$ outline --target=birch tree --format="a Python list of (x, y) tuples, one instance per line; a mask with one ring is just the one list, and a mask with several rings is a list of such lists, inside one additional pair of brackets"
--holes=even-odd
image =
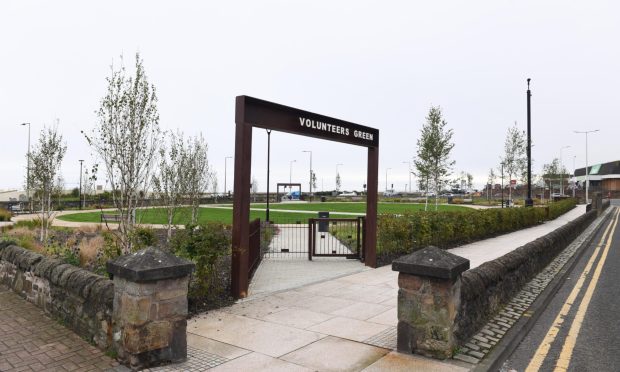
[(58, 131), (57, 125), (52, 127), (45, 127), (41, 132), (37, 143), (33, 151), (29, 153), (30, 161), (29, 184), (34, 193), (38, 206), (39, 216), (41, 221), (41, 225), (39, 237), (40, 242), (47, 246), (48, 231), (53, 220), (52, 203), (52, 197), (56, 189), (56, 183), (59, 178), (60, 168), (67, 148), (62, 136)]
[(490, 168), (488, 176), (487, 185), (487, 199), (489, 199), (489, 194), (490, 190), (493, 190), (494, 186), (495, 179), (497, 178), (493, 168)]
[(150, 84), (144, 69), (142, 60), (137, 53), (135, 59), (135, 74), (128, 74), (124, 66), (119, 69), (111, 68), (111, 75), (106, 79), (108, 86), (97, 113), (98, 121), (92, 133), (84, 136), (103, 162), (108, 180), (112, 189), (112, 201), (120, 216), (119, 228), (115, 232), (122, 252), (127, 254), (131, 251), (136, 209), (143, 203), (140, 195), (145, 195), (150, 185), (153, 168), (157, 158), (159, 145), (161, 138), (157, 105), (158, 101), (154, 85)]
[(186, 195), (191, 208), (191, 224), (197, 224), (200, 198), (207, 192), (212, 175), (211, 176), (210, 167), (207, 154), (208, 150), (208, 146), (201, 133), (198, 135), (187, 140), (185, 154), (183, 157), (183, 173), (185, 176), (184, 181), (186, 189)]
[(155, 195), (164, 209), (166, 213), (167, 242), (170, 242), (174, 219), (182, 203), (184, 195), (186, 191), (186, 184), (184, 174), (185, 159), (186, 153), (185, 145), (182, 133), (170, 133), (167, 137), (169, 142), (160, 148), (159, 153), (158, 171), (153, 178), (153, 187)]
[[(417, 156), (414, 162), (418, 173), (426, 177), (428, 187), (431, 181), (435, 192), (435, 210), (438, 210), (438, 194), (450, 175), (452, 167), (455, 162), (450, 160), (450, 153), (454, 146), (452, 141), (453, 130), (447, 128), (447, 123), (443, 118), (440, 106), (432, 106), (429, 111), (426, 121), (421, 130), (421, 135), (417, 142)], [(427, 210), (428, 200), (425, 207)]]
[(525, 131), (518, 129), (516, 121), (514, 126), (508, 128), (504, 146), (504, 155), (501, 159), (504, 171), (508, 176), (509, 180), (509, 200), (512, 200), (512, 186), (510, 183), (514, 176), (522, 176), (524, 172), (526, 172), (527, 163), (526, 150), (526, 136)]

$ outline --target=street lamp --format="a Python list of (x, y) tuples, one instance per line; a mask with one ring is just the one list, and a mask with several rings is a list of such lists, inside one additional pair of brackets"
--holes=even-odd
[(388, 188), (388, 171), (392, 169), (391, 168), (387, 168), (386, 171), (386, 183), (385, 188), (387, 194)]
[(563, 172), (563, 167), (562, 150), (570, 147), (572, 146), (568, 145), (560, 148), (560, 191), (560, 195), (562, 196), (564, 195), (563, 180), (564, 173)]
[[(336, 176), (337, 180), (339, 176), (339, 171), (338, 167), (345, 164), (339, 163), (337, 163), (339, 164), (336, 164)], [(336, 186), (337, 190), (335, 191), (339, 191), (339, 187), (337, 183)]]
[(402, 162), (408, 164), (409, 181), (409, 193), (411, 193), (411, 162), (409, 161), (404, 161)]
[(267, 129), (266, 131), (268, 136), (268, 142), (267, 163), (267, 188), (266, 209), (266, 220), (268, 224), (269, 222), (269, 215), (270, 199), (269, 201), (270, 196), (269, 192), (270, 174), (270, 138), (271, 130)]
[(575, 170), (575, 163), (576, 155), (574, 155), (573, 158), (573, 177), (572, 194), (573, 194), (572, 197), (575, 198), (576, 179)]
[(26, 187), (27, 197), (29, 206), (30, 208), (30, 195), (29, 193), (30, 187), (29, 183), (30, 179), (30, 129), (31, 125), (28, 121), (27, 123), (23, 123), (19, 125), (23, 126), (27, 125), (28, 127), (28, 142), (27, 163), (27, 178)]
[(302, 150), (302, 152), (311, 154), (310, 155), (310, 163), (309, 182), (309, 196), (313, 195), (312, 194), (312, 180), (313, 176), (312, 165), (312, 151), (308, 150)]
[(225, 171), (224, 188), (224, 194), (226, 197), (227, 191), (227, 159), (231, 158), (232, 160), (232, 156), (228, 156), (226, 157), (225, 158)]
[(530, 77), (527, 80), (527, 142), (527, 180), (528, 184), (527, 191), (527, 198), (524, 204), (527, 207), (533, 207), (533, 203), (531, 187), (532, 180), (531, 179), (531, 141), (531, 102)]
[(78, 198), (79, 203), (79, 207), (80, 211), (82, 208), (82, 169), (83, 161), (85, 160), (79, 160), (80, 164), (80, 173), (79, 192), (79, 200)]
[(503, 209), (504, 207), (504, 174), (503, 170), (504, 164), (503, 162), (499, 163), (501, 164), (501, 203)]
[(597, 132), (600, 130), (598, 129), (594, 130), (588, 131), (574, 131), (574, 133), (581, 134), (585, 134), (586, 156), (585, 158), (586, 162), (585, 168), (586, 176), (585, 183), (586, 181), (586, 204), (588, 204), (589, 200), (589, 181), (588, 160), (588, 134), (591, 133)]

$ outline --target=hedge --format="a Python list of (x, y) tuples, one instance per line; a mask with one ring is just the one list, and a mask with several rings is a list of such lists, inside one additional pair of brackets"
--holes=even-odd
[(407, 254), (427, 246), (432, 245), (442, 248), (448, 248), (499, 235), (536, 225), (545, 221), (553, 219), (575, 207), (576, 199), (567, 199), (553, 204), (548, 207), (520, 208), (495, 208), (479, 210), (459, 211), (421, 211), (398, 215), (394, 214), (381, 214), (378, 219), (378, 235), (377, 254), (384, 255)]

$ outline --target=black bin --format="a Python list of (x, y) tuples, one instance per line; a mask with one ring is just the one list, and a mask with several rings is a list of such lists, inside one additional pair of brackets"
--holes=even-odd
[(321, 196), (321, 202), (326, 202), (326, 197), (325, 196)]
[(452, 196), (448, 196), (447, 199), (447, 203), (449, 204), (453, 204), (453, 198)]
[[(328, 232), (329, 230), (329, 222), (327, 221), (319, 221), (318, 224), (318, 231), (321, 232)], [(318, 212), (318, 217), (321, 218), (329, 218), (329, 212)]]

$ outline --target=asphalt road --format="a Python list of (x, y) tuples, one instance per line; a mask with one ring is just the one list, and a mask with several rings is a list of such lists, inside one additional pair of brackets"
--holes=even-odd
[(532, 329), (505, 363), (500, 371), (506, 372), (519, 371), (599, 371), (620, 371), (620, 221), (620, 208), (614, 206), (611, 215), (582, 256), (577, 264)]

